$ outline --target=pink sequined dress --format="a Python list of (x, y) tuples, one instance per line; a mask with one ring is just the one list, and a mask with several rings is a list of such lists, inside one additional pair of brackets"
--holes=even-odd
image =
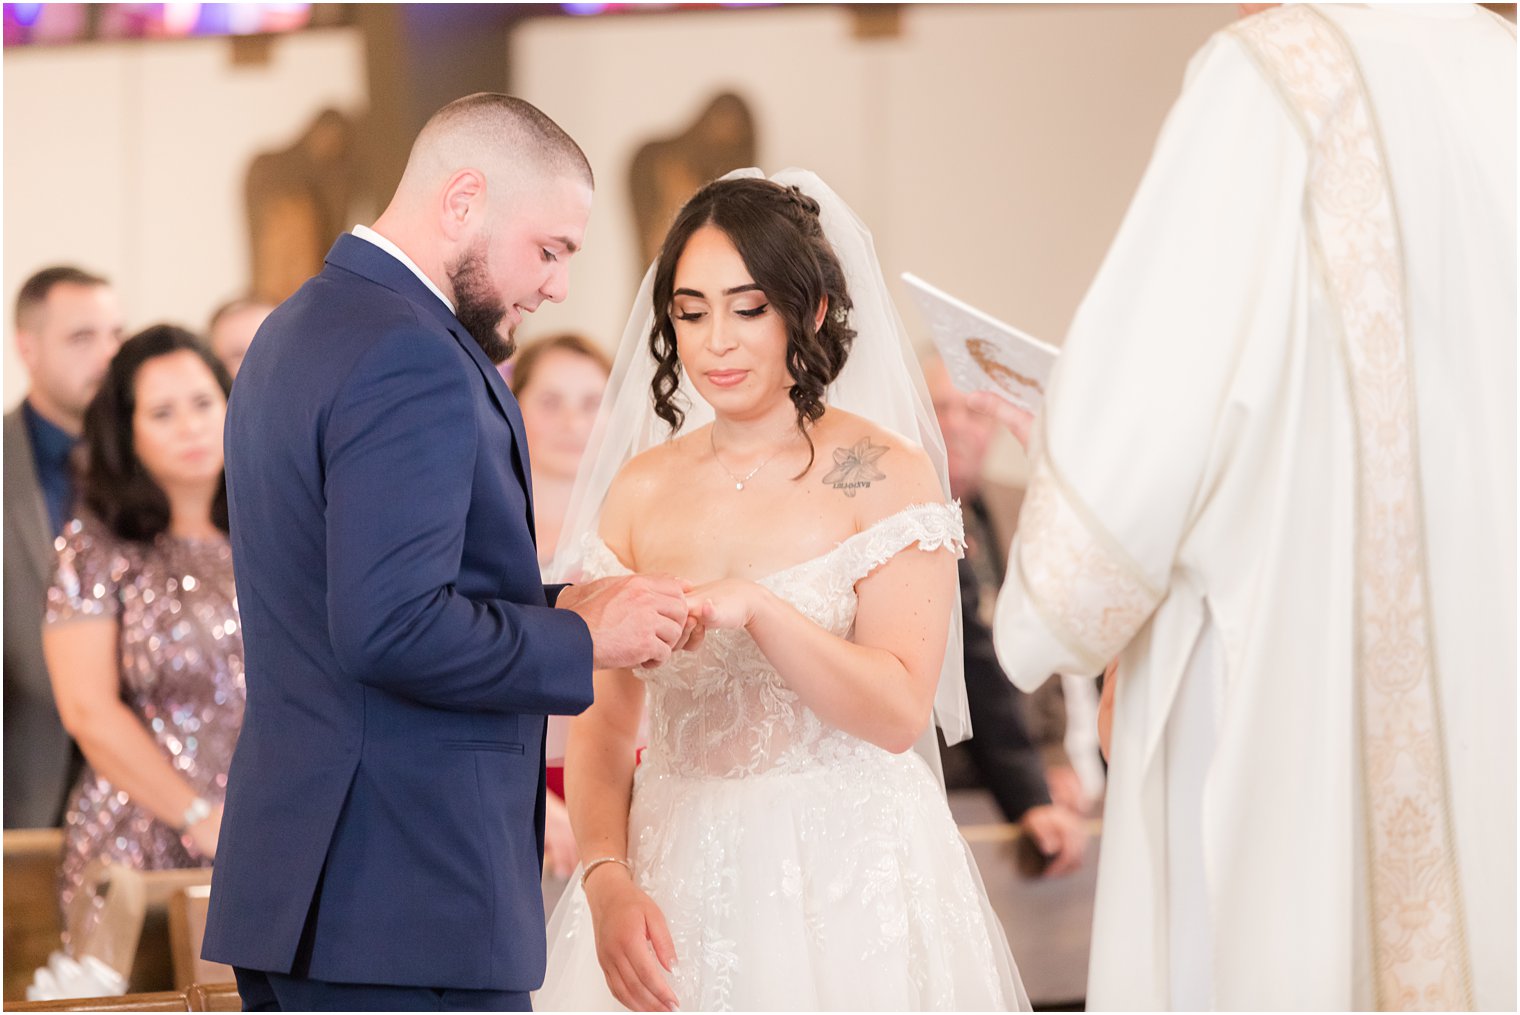
[[(140, 719), (172, 767), (213, 806), (222, 802), (245, 703), (242, 638), (237, 608), (230, 547), (227, 539), (190, 540), (161, 535), (149, 544), (120, 539), (93, 517), (69, 521), (57, 540), (58, 568), (48, 594), (45, 624), (63, 625), (93, 618), (113, 618), (119, 623), (120, 696)], [(65, 845), (60, 874), (60, 902), (68, 926), (70, 905), (90, 861), (98, 857), (142, 870), (209, 866), (211, 862), (174, 828), (160, 821), (86, 764), (64, 810)], [(85, 931), (89, 916), (77, 914), (70, 932)]]

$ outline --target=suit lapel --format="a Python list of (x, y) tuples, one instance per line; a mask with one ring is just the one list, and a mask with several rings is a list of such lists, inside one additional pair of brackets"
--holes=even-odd
[(5, 511), (8, 524), (14, 524), (29, 560), (44, 586), (51, 582), (54, 568), (53, 538), (48, 532), (50, 525), (46, 504), (36, 472), (35, 460), (22, 408), (18, 407), (4, 417), (5, 481)]
[(485, 354), (478, 342), (455, 320), (449, 324), (449, 331), (474, 361), (486, 384), (493, 401), (508, 423), (513, 435), (512, 458), (514, 468), (527, 494), (528, 516), (530, 531), (536, 533), (534, 518), (530, 463), (524, 425), (518, 404), (496, 367)]
[(530, 465), (524, 427), (518, 404), (499, 373), (479, 345), (442, 301), (404, 264), (387, 251), (357, 236), (345, 234), (338, 238), (326, 258), (328, 263), (363, 276), (398, 293), (443, 324), (478, 367), (493, 402), (508, 424), (513, 436), (512, 446), (509, 451), (514, 469), (526, 493), (527, 517), (530, 533), (536, 535), (533, 508)]

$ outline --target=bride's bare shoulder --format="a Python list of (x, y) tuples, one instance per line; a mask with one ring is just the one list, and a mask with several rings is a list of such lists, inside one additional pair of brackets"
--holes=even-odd
[(705, 427), (694, 432), (652, 447), (629, 460), (618, 472), (610, 485), (602, 510), (600, 529), (605, 540), (612, 546), (614, 538), (623, 537), (624, 542), (635, 520), (647, 511), (658, 508), (679, 486), (680, 476), (688, 474), (694, 439), (705, 439)]
[(931, 458), (920, 445), (889, 429), (864, 418), (842, 410), (830, 409), (815, 429), (814, 438), (817, 461), (812, 471), (817, 475), (816, 481), (850, 503), (859, 525), (863, 527), (915, 503), (942, 501), (945, 496)]

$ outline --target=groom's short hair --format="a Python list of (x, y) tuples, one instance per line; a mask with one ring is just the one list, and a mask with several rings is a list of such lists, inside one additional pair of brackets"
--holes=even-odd
[(594, 176), (588, 159), (578, 144), (553, 120), (530, 103), (507, 94), (480, 92), (454, 100), (433, 114), (421, 130), (413, 147), (408, 169), (409, 174), (420, 153), (463, 145), (478, 151), (489, 147), (508, 154), (515, 162), (558, 175), (576, 175), (589, 187), (594, 187)]

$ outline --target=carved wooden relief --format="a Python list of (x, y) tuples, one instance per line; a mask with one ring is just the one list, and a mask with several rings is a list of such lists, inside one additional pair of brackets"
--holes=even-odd
[(650, 141), (637, 150), (631, 164), (631, 192), (641, 270), (656, 257), (665, 233), (682, 204), (704, 184), (732, 170), (757, 164), (757, 143), (753, 117), (746, 101), (734, 93), (722, 93), (715, 97), (688, 128), (676, 136)]
[(246, 183), (246, 200), (251, 242), (251, 293), (274, 304), (290, 296), (304, 281), (321, 270), (325, 254), (337, 237), (350, 226), (349, 217), (361, 187), (356, 154), (357, 125), (348, 115), (331, 109), (323, 111), (289, 148), (256, 156), (249, 167)]

